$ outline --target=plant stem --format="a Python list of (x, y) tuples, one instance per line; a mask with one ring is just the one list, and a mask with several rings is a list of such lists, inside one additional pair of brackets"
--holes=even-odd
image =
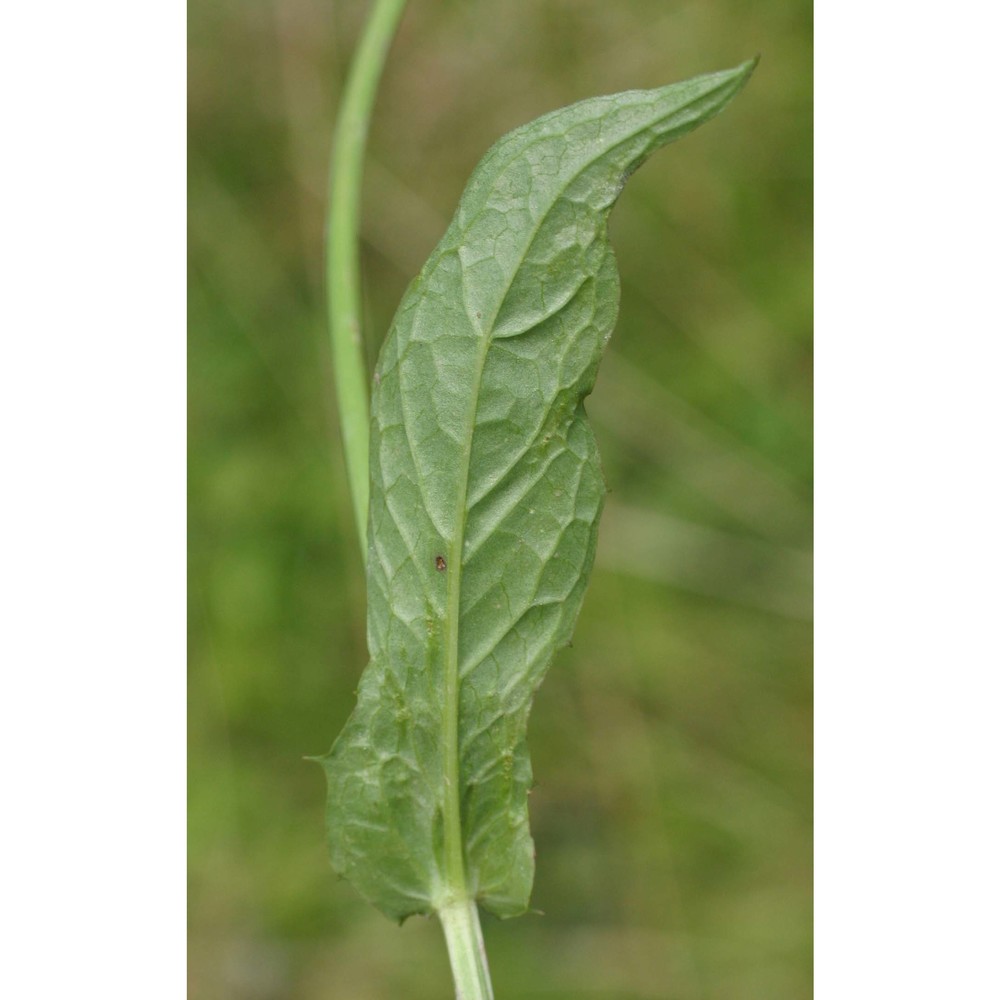
[(456, 991), (456, 1000), (493, 1000), (493, 993), (477, 907), (475, 900), (466, 900), (443, 908), (438, 912), (445, 935)]
[(335, 127), (330, 176), (330, 196), (327, 229), (327, 289), (329, 326), (332, 342), (335, 383), (348, 478), (363, 561), (366, 557), (369, 490), (369, 435), (368, 378), (360, 318), (359, 220), (363, 159), (374, 98), (390, 44), (407, 0), (375, 0), (348, 74)]

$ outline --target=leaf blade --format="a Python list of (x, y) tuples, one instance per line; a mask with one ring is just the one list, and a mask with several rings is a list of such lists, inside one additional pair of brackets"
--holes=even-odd
[(617, 313), (619, 282), (606, 228), (608, 214), (629, 175), (653, 151), (714, 116), (742, 87), (756, 63), (652, 91), (634, 91), (586, 101), (544, 116), (501, 139), (477, 166), (445, 235), (404, 297), (378, 362), (372, 402), (371, 499), (369, 526), (369, 664), (360, 683), (358, 706), (324, 763), (329, 786), (328, 825), (331, 860), (371, 902), (397, 920), (472, 897), (502, 917), (527, 909), (534, 868), (526, 805), (532, 775), (525, 739), (530, 702), (556, 649), (569, 641), (592, 565), (604, 489), (594, 437), (583, 408)]

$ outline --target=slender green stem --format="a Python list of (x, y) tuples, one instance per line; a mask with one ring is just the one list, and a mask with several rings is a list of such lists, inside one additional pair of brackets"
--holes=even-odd
[(493, 1000), (493, 992), (479, 919), (477, 905), (474, 900), (467, 900), (442, 908), (439, 913), (447, 944), (456, 991), (456, 1000)]
[(407, 0), (376, 0), (354, 56), (343, 93), (335, 129), (330, 178), (330, 196), (327, 229), (327, 287), (329, 326), (332, 342), (335, 384), (349, 484), (363, 560), (366, 556), (369, 489), (368, 439), (369, 435), (368, 378), (360, 318), (359, 216), (363, 161), (373, 103), (389, 47)]

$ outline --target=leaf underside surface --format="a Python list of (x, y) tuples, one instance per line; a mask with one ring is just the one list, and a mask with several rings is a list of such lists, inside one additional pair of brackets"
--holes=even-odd
[(328, 781), (328, 838), (333, 867), (377, 907), (397, 921), (473, 898), (501, 918), (527, 909), (535, 869), (526, 798), (533, 779), (525, 738), (530, 704), (555, 651), (569, 641), (590, 573), (605, 490), (594, 437), (583, 408), (617, 314), (620, 282), (607, 233), (607, 217), (627, 178), (655, 149), (684, 135), (719, 112), (742, 87), (756, 63), (658, 89), (594, 98), (551, 113), (501, 138), (475, 169), (448, 230), (402, 301), (379, 359), (373, 384), (367, 573), (369, 664), (360, 680), (357, 707), (323, 763)]

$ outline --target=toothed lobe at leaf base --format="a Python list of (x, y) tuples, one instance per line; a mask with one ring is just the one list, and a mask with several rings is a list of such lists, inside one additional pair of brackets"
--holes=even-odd
[(591, 569), (604, 490), (596, 444), (583, 408), (617, 313), (620, 282), (606, 230), (608, 214), (627, 177), (652, 151), (695, 128), (728, 104), (753, 69), (747, 65), (664, 88), (591, 99), (547, 115), (501, 138), (476, 168), (444, 238), (404, 296), (378, 362), (372, 397), (370, 504), (368, 538), (368, 665), (361, 679), (356, 709), (324, 762), (328, 783), (328, 837), (333, 866), (376, 906), (395, 919), (434, 911), (464, 892), (501, 917), (523, 913), (528, 904), (535, 865), (526, 804), (532, 775), (525, 739), (530, 703), (555, 651), (569, 641)]

